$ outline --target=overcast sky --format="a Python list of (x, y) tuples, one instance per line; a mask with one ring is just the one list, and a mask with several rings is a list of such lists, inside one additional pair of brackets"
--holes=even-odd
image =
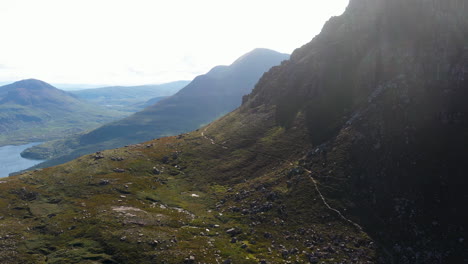
[(0, 0), (0, 82), (10, 82), (27, 78), (35, 78), (55, 84), (128, 85), (159, 83), (185, 79), (190, 80), (217, 65), (228, 65), (237, 58), (255, 48), (267, 48), (288, 53), (308, 42), (320, 31), (325, 21), (334, 15), (340, 15), (350, 0), (76, 0)]

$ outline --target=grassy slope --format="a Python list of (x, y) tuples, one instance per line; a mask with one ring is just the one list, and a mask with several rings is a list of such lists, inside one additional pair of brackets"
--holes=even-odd
[(20, 81), (0, 88), (3, 92), (0, 96), (0, 145), (25, 143), (35, 141), (44, 141), (63, 137), (67, 135), (87, 130), (116, 119), (125, 115), (125, 113), (106, 109), (97, 105), (90, 104), (80, 100), (70, 94), (60, 90), (44, 82), (37, 80), (30, 79)]
[[(230, 258), (235, 263), (257, 263), (262, 259), (271, 263), (307, 263), (311, 253), (325, 263), (355, 259), (373, 261), (376, 253), (368, 236), (341, 219), (333, 212), (327, 209), (313, 189), (313, 182), (304, 174), (294, 170), (305, 146), (296, 146), (290, 143), (307, 136), (299, 125), (289, 131), (274, 126), (273, 110), (259, 107), (248, 112), (236, 111), (207, 127), (178, 137), (169, 137), (123, 148), (85, 156), (66, 164), (9, 178), (0, 184), (0, 226), (9, 227), (1, 229), (0, 254), (2, 262), (19, 263), (181, 263), (191, 255), (200, 263), (219, 263)], [(243, 231), (236, 236), (236, 243), (226, 231), (232, 227)], [(154, 175), (154, 166), (163, 173)], [(113, 172), (118, 167), (126, 172)], [(257, 125), (248, 127), (254, 121)]]
[[(27, 108), (19, 105), (4, 105), (0, 106), (0, 111), (3, 112), (2, 116), (10, 120), (18, 115), (24, 115), (30, 118), (37, 119), (38, 121), (29, 122), (18, 120), (14, 122), (14, 127), (9, 127), (7, 131), (3, 131), (0, 136), (0, 145), (23, 144), (30, 142), (51, 140), (64, 137), (66, 135), (70, 135), (94, 128), (98, 126), (124, 116), (126, 113), (110, 110), (106, 110), (92, 105), (82, 104), (83, 108), (78, 111), (71, 113), (58, 113), (53, 116), (48, 111), (44, 110)], [(16, 112), (9, 115), (5, 112), (13, 110)]]

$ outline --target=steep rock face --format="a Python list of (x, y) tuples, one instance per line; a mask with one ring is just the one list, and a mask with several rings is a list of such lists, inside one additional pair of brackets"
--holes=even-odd
[(379, 93), (378, 87), (401, 77), (408, 81), (431, 82), (455, 77), (461, 80), (464, 68), (460, 68), (466, 47), (466, 20), (463, 13), (463, 1), (447, 1), (443, 4), (437, 1), (353, 1), (345, 14), (331, 19), (325, 26), (321, 34), (303, 48), (296, 50), (284, 67), (278, 68), (268, 73), (260, 82), (250, 96), (252, 105), (267, 103), (278, 105), (278, 117), (280, 122), (285, 124), (299, 111), (307, 111), (310, 128), (318, 135), (311, 137), (317, 141), (323, 141), (322, 134), (336, 131), (358, 106), (366, 102), (373, 92)]
[(466, 261), (466, 254), (462, 254), (467, 232), (468, 214), (463, 206), (468, 202), (466, 170), (463, 164), (468, 157), (465, 150), (468, 137), (468, 106), (465, 101), (468, 96), (468, 4), (464, 1), (372, 1), (354, 0), (343, 16), (332, 18), (313, 41), (293, 53), (290, 61), (266, 74), (245, 101), (244, 107), (253, 108), (263, 104), (276, 106), (276, 120), (288, 128), (299, 112), (304, 114), (311, 141), (316, 147), (303, 162), (322, 179), (341, 191), (327, 194), (349, 196), (354, 204), (348, 204), (362, 219), (368, 229), (380, 236), (398, 263), (437, 263)]

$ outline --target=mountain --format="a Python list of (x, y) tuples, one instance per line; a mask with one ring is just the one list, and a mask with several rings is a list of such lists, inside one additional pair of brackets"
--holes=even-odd
[(155, 104), (160, 101), (169, 97), (170, 96), (165, 96), (161, 97), (155, 97), (150, 99), (145, 102), (135, 104), (134, 106), (139, 108), (142, 109), (143, 109), (150, 106)]
[(343, 16), (331, 19), (325, 26), (321, 34), (308, 44), (293, 53), (290, 61), (266, 74), (246, 100), (243, 112), (272, 107), (276, 124), (288, 131), (295, 130), (303, 126), (307, 132), (307, 141), (311, 146), (299, 163), (319, 183), (323, 196), (329, 198), (328, 203), (362, 226), (394, 263), (462, 263), (467, 261), (466, 243), (468, 214), (464, 207), (468, 201), (466, 171), (462, 161), (468, 157), (464, 149), (467, 143), (468, 127), (467, 119), (468, 105), (464, 102), (468, 96), (468, 71), (468, 21), (465, 15), (468, 8), (466, 1), (381, 0), (377, 1), (353, 0)]
[(35, 141), (41, 141), (60, 138), (65, 136), (65, 135), (84, 131), (123, 116), (123, 114), (115, 111), (110, 111), (95, 105), (89, 104), (80, 100), (71, 94), (58, 89), (42, 81), (33, 79), (29, 79), (20, 81), (0, 87), (0, 145), (11, 144), (17, 144)]
[(176, 94), (124, 119), (108, 124), (82, 135), (34, 147), (23, 152), (24, 157), (39, 159), (52, 159), (38, 166), (49, 166), (59, 164), (77, 157), (97, 151), (136, 143), (167, 135), (174, 135), (196, 129), (233, 110), (241, 104), (242, 96), (249, 93), (264, 72), (290, 56), (266, 49), (256, 49), (241, 57), (229, 66), (217, 66), (206, 74), (197, 77), (189, 84)]
[(466, 245), (468, 216), (466, 211), (468, 182), (466, 178), (467, 113), (468, 79), (468, 22), (465, 2), (456, 0), (352, 0), (342, 16), (332, 18), (312, 41), (293, 53), (290, 60), (268, 71), (239, 108), (197, 131), (88, 155), (62, 165), (8, 178), (0, 183), (0, 222), (5, 228), (0, 229), (0, 257), (7, 263), (238, 263), (467, 263)]
[(168, 83), (155, 85), (127, 86), (116, 86), (88, 89), (72, 91), (70, 92), (80, 98), (95, 104), (104, 106), (108, 108), (121, 111), (136, 112), (144, 108), (145, 102), (153, 98), (167, 97), (173, 95), (188, 84), (191, 81), (177, 81)]

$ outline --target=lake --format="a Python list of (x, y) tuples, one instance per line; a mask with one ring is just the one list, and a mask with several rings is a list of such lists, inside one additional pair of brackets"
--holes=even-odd
[(0, 147), (0, 178), (6, 177), (11, 173), (26, 169), (37, 164), (43, 162), (40, 160), (31, 160), (23, 158), (19, 155), (22, 151), (30, 147), (37, 145), (42, 143), (30, 143), (30, 144), (15, 146), (10, 145), (6, 146)]

